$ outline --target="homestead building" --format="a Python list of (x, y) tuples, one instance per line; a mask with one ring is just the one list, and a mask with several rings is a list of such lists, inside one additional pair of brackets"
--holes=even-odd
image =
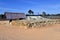
[(60, 16), (56, 15), (44, 15), (46, 16), (38, 15), (33, 15), (22, 13), (9, 12), (5, 12), (4, 14), (5, 18), (3, 19), (10, 20), (14, 20), (19, 19), (20, 20), (24, 19), (29, 20), (39, 20), (42, 21), (40, 20), (52, 19), (60, 19)]
[(40, 15), (26, 15), (26, 19), (29, 20), (38, 20), (36, 21), (40, 20), (40, 21), (45, 19), (47, 18), (44, 18)]
[(9, 12), (5, 12), (4, 15), (5, 15), (7, 20), (13, 20), (20, 19), (18, 20), (25, 19), (26, 19), (26, 17), (25, 13), (19, 13)]

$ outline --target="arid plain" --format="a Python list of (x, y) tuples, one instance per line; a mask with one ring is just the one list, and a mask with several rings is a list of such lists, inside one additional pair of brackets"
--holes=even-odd
[(21, 28), (18, 26), (13, 26), (9, 24), (8, 25), (8, 21), (6, 25), (1, 23), (0, 26), (0, 40), (60, 40), (60, 24), (54, 24), (50, 26), (43, 27), (39, 28), (31, 28), (27, 29)]

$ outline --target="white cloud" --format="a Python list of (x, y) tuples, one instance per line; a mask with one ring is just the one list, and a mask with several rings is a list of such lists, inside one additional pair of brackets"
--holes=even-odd
[(0, 10), (5, 10), (3, 11), (11, 10), (15, 11), (13, 10), (18, 10), (20, 9), (9, 8), (4, 8), (0, 7)]

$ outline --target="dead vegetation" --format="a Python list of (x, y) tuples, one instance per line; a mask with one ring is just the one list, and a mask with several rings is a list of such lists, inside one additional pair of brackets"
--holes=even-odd
[(46, 20), (42, 21), (38, 20), (40, 21), (35, 20), (37, 21), (31, 20), (14, 20), (9, 24), (9, 21), (0, 21), (0, 25), (9, 25), (20, 27), (23, 28), (21, 27), (26, 28), (38, 28), (42, 27), (51, 26), (54, 24), (60, 24), (60, 19), (49, 19), (51, 20)]
[(54, 24), (60, 24), (60, 20), (58, 19), (55, 20), (53, 19), (45, 21), (34, 21), (22, 20), (16, 20), (11, 22), (11, 25), (16, 26), (22, 27), (22, 26), (26, 28), (38, 28), (48, 26), (52, 26)]

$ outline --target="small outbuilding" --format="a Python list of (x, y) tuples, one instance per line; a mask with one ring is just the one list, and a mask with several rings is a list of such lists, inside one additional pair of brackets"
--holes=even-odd
[(25, 13), (19, 13), (9, 12), (5, 12), (4, 15), (5, 15), (7, 20), (14, 20), (19, 19), (19, 20), (23, 19), (27, 18), (26, 17)]

